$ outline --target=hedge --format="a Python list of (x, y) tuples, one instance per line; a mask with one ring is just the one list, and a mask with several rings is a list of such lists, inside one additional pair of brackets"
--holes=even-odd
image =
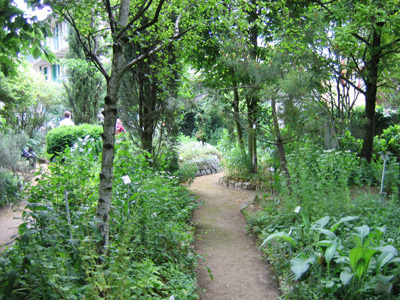
[(78, 126), (61, 126), (53, 129), (48, 132), (46, 136), (47, 149), (47, 153), (51, 155), (64, 152), (67, 147), (72, 147), (79, 138), (84, 139), (88, 135), (89, 135), (96, 140), (101, 140), (101, 136), (103, 132), (103, 127), (99, 125), (82, 124)]

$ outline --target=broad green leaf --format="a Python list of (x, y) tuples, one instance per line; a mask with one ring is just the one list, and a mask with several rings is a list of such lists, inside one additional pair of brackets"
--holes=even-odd
[(356, 246), (361, 246), (363, 243), (364, 238), (369, 235), (370, 231), (370, 230), (369, 226), (365, 225), (364, 225), (360, 227), (355, 227), (354, 230), (357, 234), (356, 237), (358, 237), (357, 242), (361, 244)]
[(380, 254), (377, 259), (376, 272), (377, 273), (379, 273), (381, 269), (382, 268), (395, 257), (394, 256), (392, 253), (388, 252), (384, 252)]
[(327, 236), (328, 239), (333, 240), (337, 238), (337, 236), (331, 231), (327, 229), (316, 228), (315, 230)]
[(310, 223), (309, 218), (306, 212), (303, 208), (301, 208), (300, 212), (304, 225), (305, 223), (306, 228), (309, 228), (310, 227)]
[(340, 224), (358, 219), (360, 218), (356, 216), (348, 216), (343, 218), (342, 218), (336, 223), (331, 227), (331, 231), (334, 232)]
[(378, 250), (369, 249), (365, 249), (362, 247), (356, 247), (351, 250), (349, 255), (350, 263), (354, 273), (359, 280), (366, 272), (371, 258), (377, 251)]
[(326, 282), (323, 288), (323, 292), (326, 294), (331, 294), (335, 293), (338, 289), (339, 288), (337, 284), (334, 280), (330, 280)]
[(329, 247), (326, 250), (324, 256), (327, 263), (330, 264), (330, 263), (336, 252), (338, 245), (337, 239), (336, 239), (334, 240), (333, 240)]
[(36, 47), (31, 51), (33, 57), (36, 59), (39, 57), (40, 57), (41, 53), (40, 49)]
[(380, 274), (377, 277), (378, 281), (375, 288), (378, 291), (385, 292), (388, 294), (389, 294), (393, 286), (394, 285), (390, 282), (394, 279), (394, 275), (389, 276), (385, 276)]
[(315, 222), (314, 223), (312, 227), (314, 229), (319, 228), (323, 228), (329, 223), (330, 219), (330, 217), (328, 216), (326, 216), (320, 219)]
[(375, 230), (379, 230), (381, 233), (385, 234), (387, 229), (386, 226), (381, 226), (383, 227), (376, 227)]
[(390, 245), (384, 245), (386, 246), (377, 247), (373, 248), (380, 251), (383, 253), (385, 252), (393, 254), (393, 256), (397, 256), (398, 255), (398, 251), (397, 250), (394, 246)]
[(295, 280), (298, 280), (309, 268), (311, 263), (315, 262), (315, 255), (313, 254), (307, 257), (305, 254), (301, 254), (296, 257), (290, 260), (291, 265), (291, 269), (295, 274)]
[(400, 257), (395, 257), (397, 258), (393, 258), (390, 262), (391, 263), (400, 263)]
[(313, 245), (317, 246), (328, 247), (331, 245), (332, 241), (333, 240), (322, 240), (320, 241), (319, 241), (313, 244)]
[(347, 285), (351, 280), (353, 276), (353, 272), (352, 274), (351, 270), (347, 269), (345, 270), (343, 270), (340, 274), (340, 279), (343, 284), (343, 285)]
[(265, 244), (265, 243), (274, 238), (281, 238), (286, 240), (290, 242), (293, 246), (297, 248), (297, 246), (293, 239), (286, 233), (284, 232), (279, 232), (270, 235), (264, 240), (260, 247), (260, 248), (264, 246)]

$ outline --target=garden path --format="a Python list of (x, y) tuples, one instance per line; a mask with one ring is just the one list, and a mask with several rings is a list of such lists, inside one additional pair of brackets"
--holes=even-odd
[(5, 244), (11, 242), (14, 235), (18, 234), (18, 228), (22, 221), (21, 216), (24, 206), (22, 203), (14, 207), (10, 206), (0, 209), (0, 252), (4, 250)]
[[(218, 180), (223, 174), (219, 173), (212, 175), (197, 177), (190, 188), (203, 204), (194, 211), (193, 220), (195, 227), (195, 239), (194, 246), (197, 252), (205, 258), (205, 262), (200, 260), (196, 272), (198, 276), (199, 294), (201, 300), (274, 300), (278, 298), (279, 294), (278, 286), (266, 262), (261, 258), (262, 254), (258, 250), (254, 239), (247, 234), (245, 228), (246, 224), (241, 208), (253, 200), (256, 192), (227, 189), (217, 184)], [(207, 266), (213, 277), (213, 281), (208, 272)]]
[[(22, 201), (16, 205), (12, 206), (8, 206), (0, 209), (0, 252), (4, 250), (6, 246), (6, 244), (12, 242), (14, 238), (18, 233), (19, 225), (23, 223), (22, 218), (22, 213), (24, 210), (27, 202)], [(37, 172), (39, 169), (42, 173), (46, 171), (48, 167), (47, 163), (43, 163), (38, 166), (33, 173)], [(40, 177), (41, 175), (31, 177), (32, 185), (38, 184), (37, 183), (36, 179)]]

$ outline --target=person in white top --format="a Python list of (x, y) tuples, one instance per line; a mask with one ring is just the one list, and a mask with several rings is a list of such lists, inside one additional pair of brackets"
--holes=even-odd
[(64, 114), (64, 119), (60, 121), (60, 126), (65, 125), (75, 125), (73, 121), (71, 119), (71, 113), (69, 111), (65, 111)]

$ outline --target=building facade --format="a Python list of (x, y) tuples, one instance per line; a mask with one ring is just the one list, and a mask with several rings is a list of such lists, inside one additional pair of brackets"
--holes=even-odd
[[(63, 59), (68, 52), (68, 24), (65, 22), (60, 22), (53, 18), (51, 21), (51, 29), (53, 36), (51, 37), (47, 37), (45, 43), (55, 55), (59, 59)], [(46, 80), (51, 80), (56, 82), (60, 82), (63, 77), (65, 73), (65, 68), (58, 63), (52, 64), (45, 60), (38, 58), (32, 62), (32, 66), (34, 70), (42, 74)]]

